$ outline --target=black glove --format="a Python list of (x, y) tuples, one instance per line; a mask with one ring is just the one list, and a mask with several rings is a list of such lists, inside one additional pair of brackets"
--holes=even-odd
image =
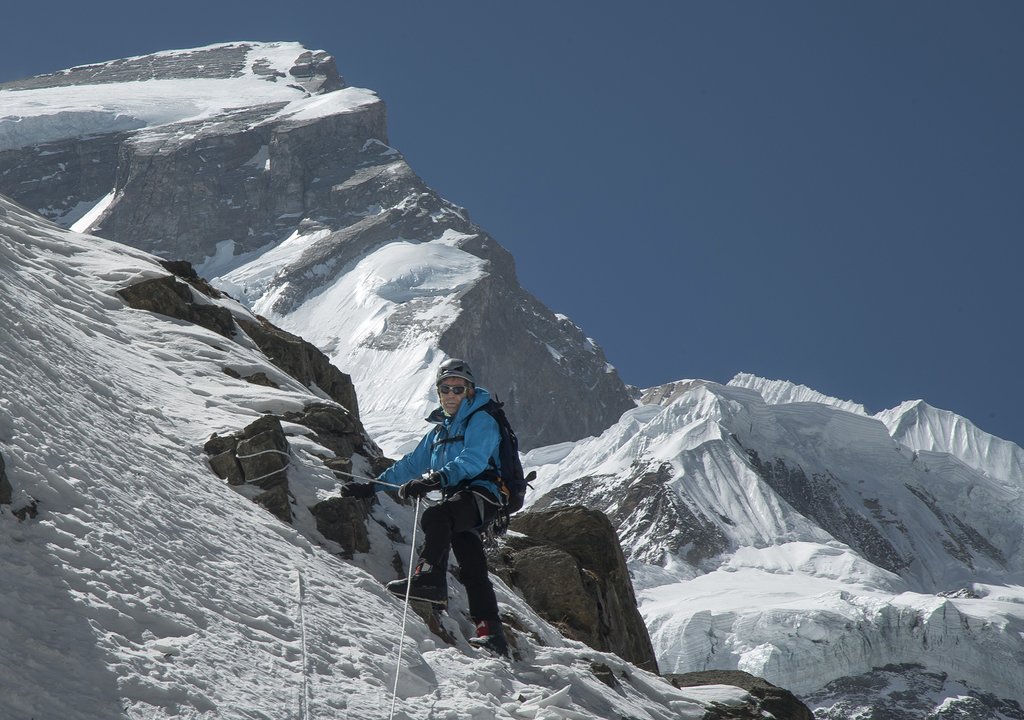
[(414, 498), (423, 496), (433, 490), (440, 489), (445, 475), (438, 471), (430, 471), (418, 478), (406, 483), (399, 488), (398, 494), (401, 499)]
[(341, 486), (340, 493), (342, 497), (359, 498), (371, 498), (375, 493), (372, 483), (363, 483), (351, 482)]

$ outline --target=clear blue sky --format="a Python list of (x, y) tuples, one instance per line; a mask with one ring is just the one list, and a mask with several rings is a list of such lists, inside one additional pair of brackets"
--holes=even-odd
[(422, 177), (514, 253), (523, 285), (598, 341), (626, 381), (643, 387), (688, 376), (726, 381), (739, 370), (798, 382), (878, 410), (916, 397), (967, 416), (984, 429), (1024, 445), (1022, 291), (1024, 252), (1024, 3), (1014, 0), (971, 2), (586, 2), (579, 0), (496, 2), (174, 2), (155, 5), (102, 0), (92, 3), (19, 3), (5, 10), (0, 80), (135, 54), (235, 40), (294, 40), (332, 53), (348, 83), (376, 90), (389, 107), (390, 139)]

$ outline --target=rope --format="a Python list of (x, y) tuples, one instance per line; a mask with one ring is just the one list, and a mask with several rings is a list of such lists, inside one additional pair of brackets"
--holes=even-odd
[(270, 449), (245, 455), (236, 455), (236, 459), (241, 460), (248, 459), (268, 454), (277, 454), (284, 455), (288, 460), (284, 467), (278, 469), (271, 472), (255, 478), (245, 478), (246, 483), (255, 483), (280, 473), (285, 472), (290, 465), (291, 461), (291, 456), (289, 452), (282, 451), (274, 449)]
[(276, 449), (270, 449), (246, 455), (235, 455), (239, 459), (247, 459), (267, 454), (272, 454), (272, 453), (284, 455), (290, 458), (290, 453), (285, 451), (281, 451)]
[(415, 547), (416, 533), (420, 508), (420, 497), (417, 497), (415, 508), (411, 542), (410, 557), (404, 608), (402, 618), (400, 640), (396, 665), (395, 678), (389, 720), (393, 720), (396, 706), (402, 652), (404, 644), (407, 618), (413, 573), (413, 562), (415, 558)]
[(301, 692), (299, 700), (300, 720), (308, 720), (308, 701), (309, 697), (308, 674), (307, 635), (304, 607), (305, 584), (301, 567), (296, 567), (298, 600), (297, 607), (298, 622), (300, 633), (300, 644), (302, 669)]
[(389, 483), (378, 479), (350, 473), (335, 469), (331, 469), (334, 473), (355, 479), (375, 483), (389, 487), (397, 488), (401, 487), (401, 484)]
[(271, 472), (259, 477), (250, 479), (246, 478), (246, 483), (255, 483), (261, 480), (271, 477), (275, 475), (286, 471), (288, 466)]

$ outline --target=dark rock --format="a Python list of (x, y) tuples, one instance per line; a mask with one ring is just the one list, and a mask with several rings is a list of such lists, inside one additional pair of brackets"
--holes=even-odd
[(210, 465), (217, 476), (227, 481), (229, 485), (237, 486), (245, 483), (244, 475), (241, 467), (238, 462), (235, 451), (231, 450), (215, 455), (209, 459)]
[(327, 539), (337, 543), (343, 548), (342, 557), (351, 558), (355, 552), (365, 553), (370, 551), (370, 543), (367, 526), (372, 499), (365, 499), (334, 497), (317, 503), (311, 510), (316, 522), (317, 530)]
[(609, 687), (616, 690), (621, 689), (621, 684), (611, 668), (607, 664), (592, 662), (590, 667), (592, 672), (596, 678)]
[(11, 504), (13, 497), (13, 489), (5, 473), (5, 465), (2, 454), (0, 454), (0, 504)]
[(269, 379), (267, 375), (263, 372), (257, 372), (244, 378), (247, 381), (253, 384), (267, 387), (276, 388), (280, 387), (277, 383)]
[(380, 454), (375, 445), (368, 447), (367, 437), (359, 420), (345, 407), (327, 403), (313, 403), (305, 408), (301, 413), (287, 413), (283, 416), (284, 420), (305, 426), (314, 432), (313, 438), (320, 444), (334, 452), (338, 459), (347, 459), (351, 468), (351, 456), (357, 452), (365, 455)]
[(279, 419), (272, 416), (264, 416), (245, 428), (242, 433), (236, 449), (236, 457), (246, 484), (254, 485), (264, 490), (253, 499), (283, 521), (290, 523), (293, 518), (288, 490), (287, 469), (290, 463), (289, 446)]
[(183, 280), (203, 294), (211, 298), (221, 298), (225, 297), (224, 293), (214, 287), (205, 279), (198, 275), (198, 274), (190, 262), (183, 260), (177, 260), (173, 261), (160, 261), (161, 265), (175, 276)]
[(23, 521), (29, 518), (35, 518), (38, 514), (38, 507), (36, 499), (30, 499), (27, 504), (14, 510), (13, 513), (19, 520)]
[(235, 379), (241, 379), (256, 385), (275, 388), (280, 388), (280, 385), (268, 377), (265, 372), (260, 371), (247, 376), (242, 376), (239, 372), (234, 369), (226, 366), (222, 371), (227, 375)]
[(357, 419), (359, 415), (356, 394), (350, 376), (338, 370), (320, 350), (300, 337), (281, 330), (262, 317), (256, 322), (239, 319), (238, 324), (256, 344), (272, 363), (308, 387), (316, 386), (349, 411)]
[(704, 716), (706, 720), (760, 720), (768, 715), (779, 720), (814, 720), (814, 713), (789, 691), (778, 687), (760, 678), (741, 671), (729, 670), (714, 670), (663, 676), (678, 688), (712, 685), (730, 685), (747, 691), (756, 701), (755, 705), (730, 708), (722, 706), (715, 707)]
[(0, 151), (0, 188), (0, 192), (11, 197), (26, 207), (53, 221), (68, 225), (78, 219), (73, 211), (81, 204), (88, 206), (97, 204), (114, 187), (119, 148), (129, 134), (121, 132), (54, 143), (36, 144), (26, 147)]
[(180, 281), (172, 275), (146, 280), (119, 291), (118, 295), (132, 308), (148, 311), (200, 325), (226, 337), (233, 336), (235, 326), (231, 313), (224, 307), (196, 302), (189, 285)]
[(258, 419), (233, 436), (213, 435), (204, 446), (204, 452), (208, 455), (211, 468), (217, 476), (234, 486), (253, 485), (263, 491), (255, 496), (254, 500), (283, 521), (290, 523), (292, 519), (291, 500), (288, 490), (287, 470), (290, 460), (288, 441), (278, 418), (268, 415)]
[(753, 467), (760, 477), (798, 512), (814, 521), (835, 538), (849, 545), (871, 562), (898, 575), (910, 565), (912, 558), (904, 557), (877, 526), (866, 516), (859, 513), (842, 501), (844, 496), (840, 489), (842, 483), (829, 472), (806, 474), (802, 468), (789, 466), (781, 459), (763, 460), (756, 451), (746, 450)]
[(584, 642), (598, 650), (613, 652), (637, 666), (657, 672), (657, 663), (647, 630), (640, 615), (624, 557), (613, 527), (607, 517), (600, 512), (576, 506), (537, 512), (525, 512), (513, 517), (511, 528), (527, 537), (510, 536), (492, 557), (493, 570), (509, 584), (519, 588), (526, 600), (541, 616), (562, 629), (567, 636)]
[(236, 448), (236, 457), (242, 469), (246, 482), (256, 484), (265, 489), (272, 488), (286, 481), (285, 471), (289, 464), (289, 445), (279, 419), (273, 416), (264, 416), (252, 423), (243, 430)]
[(353, 465), (351, 457), (338, 457), (334, 458), (329, 458), (324, 460), (324, 464), (335, 473), (336, 477), (347, 482), (351, 477)]
[[(336, 457), (323, 459), (326, 465), (347, 481), (354, 453), (368, 461), (375, 475), (387, 465), (379, 449), (365, 433), (360, 422), (344, 408), (330, 403), (313, 403), (301, 412), (287, 413), (283, 418), (266, 414), (235, 434), (227, 436), (215, 434), (203, 446), (214, 474), (234, 486), (252, 485), (261, 490), (253, 499), (285, 522), (291, 522), (293, 516), (287, 474), (290, 458), (290, 447), (282, 426), (282, 420), (307, 427), (313, 431), (312, 439), (336, 453)], [(332, 498), (311, 508), (321, 534), (341, 545), (346, 555), (370, 550), (366, 524), (368, 503), (354, 499)]]
[(163, 79), (214, 78), (228, 78), (242, 74), (251, 45), (241, 43), (192, 50), (169, 54), (164, 53), (116, 60), (108, 62), (78, 66), (65, 71), (4, 83), (0, 88), (11, 90), (68, 87), (85, 84), (100, 84)]

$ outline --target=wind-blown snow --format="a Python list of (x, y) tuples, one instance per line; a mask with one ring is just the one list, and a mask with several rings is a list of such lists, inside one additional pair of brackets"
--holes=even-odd
[[(301, 434), (293, 436), (289, 482), (297, 502), (295, 528), (284, 524), (212, 475), (201, 448), (212, 432), (232, 433), (265, 412), (296, 410), (321, 399), (271, 365), (243, 336), (235, 342), (194, 325), (127, 308), (115, 293), (129, 284), (167, 273), (146, 253), (62, 230), (0, 197), (0, 450), (16, 495), (12, 507), (0, 506), (0, 572), (4, 579), (4, 602), (0, 604), (0, 693), (4, 717), (91, 720), (122, 718), (385, 718), (396, 664), (401, 604), (381, 587), (395, 551), (407, 557), (408, 545), (391, 546), (382, 528), (371, 522), (375, 552), (344, 563), (314, 531), (306, 506), (337, 492), (338, 482), (317, 457), (329, 452)], [(473, 652), (464, 638), (472, 632), (463, 599), (457, 598), (444, 625), (459, 641), (448, 647), (410, 613), (399, 692), (399, 718), (700, 718), (710, 701), (734, 704), (746, 698), (739, 689), (721, 686), (683, 691), (614, 657), (565, 640), (499, 582), (501, 606), (528, 630), (514, 634), (523, 657), (509, 664)], [(225, 366), (259, 368), (281, 385), (278, 390), (225, 376)], [(413, 512), (383, 496), (377, 515), (398, 527), (411, 528)], [(589, 672), (591, 662), (608, 664), (620, 682), (615, 691)], [(39, 516), (20, 521), (11, 513), (35, 499)], [(232, 301), (221, 301), (237, 315), (248, 312)], [(411, 267), (391, 254), (389, 268)]]
[(170, 123), (208, 119), (235, 108), (247, 108), (261, 105), (282, 104), (275, 117), (301, 121), (350, 111), (379, 100), (373, 92), (358, 88), (345, 88), (320, 96), (309, 97), (303, 89), (286, 81), (273, 82), (252, 70), (258, 61), (267, 60), (267, 69), (286, 75), (304, 49), (299, 43), (234, 43), (253, 46), (245, 63), (246, 72), (230, 78), (153, 79), (133, 82), (101, 83), (21, 90), (0, 90), (0, 151), (76, 137), (157, 127)]
[[(327, 276), (320, 291), (282, 319), (271, 309), (276, 296), (271, 280), (283, 268), (314, 248), (318, 241), (327, 240), (328, 233), (295, 235), (238, 267), (222, 272), (213, 283), (251, 305), (257, 311), (325, 350), (335, 364), (350, 373), (360, 396), (360, 410), (366, 426), (386, 453), (396, 456), (411, 448), (429, 426), (422, 420), (437, 403), (432, 378), (445, 356), (436, 350), (436, 338), (460, 317), (459, 298), (485, 273), (483, 260), (456, 247), (464, 236), (450, 230), (427, 242), (396, 241), (381, 246), (332, 279)], [(379, 338), (392, 337), (385, 347)]]
[(1024, 488), (1024, 449), (1013, 443), (994, 436), (981, 430), (968, 420), (949, 411), (937, 409), (922, 401), (904, 402), (894, 409), (883, 411), (876, 416), (888, 427), (894, 438), (911, 449), (923, 452), (950, 454), (972, 468), (1001, 481), (1009, 488), (1016, 489), (1017, 497)]
[(867, 414), (863, 405), (850, 401), (837, 399), (823, 394), (805, 386), (781, 380), (770, 380), (747, 373), (738, 373), (728, 384), (732, 386), (742, 387), (757, 390), (767, 404), (785, 404), (799, 402), (813, 402), (833, 406), (857, 414)]

